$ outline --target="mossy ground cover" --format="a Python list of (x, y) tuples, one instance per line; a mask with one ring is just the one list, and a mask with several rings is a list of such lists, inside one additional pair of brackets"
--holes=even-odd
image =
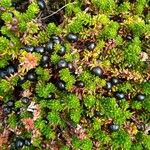
[(150, 17), (149, 0), (74, 0), (76, 1), (66, 0), (62, 1), (58, 0), (32, 0), (28, 1), (18, 0), (1, 0), (0, 3), (0, 150), (15, 150), (19, 149), (26, 150), (38, 150), (42, 149), (49, 150), (150, 150), (150, 56)]

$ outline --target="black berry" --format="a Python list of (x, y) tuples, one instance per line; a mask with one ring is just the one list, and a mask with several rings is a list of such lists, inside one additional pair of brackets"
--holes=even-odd
[(39, 47), (35, 47), (35, 52), (41, 53), (41, 54), (45, 52), (45, 48), (42, 46), (37, 46)]
[(23, 139), (16, 139), (15, 143), (15, 147), (18, 148), (22, 148), (24, 144), (24, 143)]
[(0, 77), (3, 78), (7, 75), (7, 72), (4, 70), (0, 70)]
[(115, 131), (119, 130), (119, 126), (116, 124), (111, 124), (109, 127), (109, 128), (111, 131)]
[(131, 35), (127, 35), (126, 38), (128, 40), (132, 40), (132, 36)]
[(49, 99), (55, 99), (55, 94), (53, 93), (49, 93), (48, 97), (46, 98)]
[(125, 94), (122, 92), (116, 92), (115, 95), (116, 99), (120, 100), (125, 98)]
[(13, 110), (9, 107), (5, 107), (4, 106), (3, 111), (5, 114), (10, 114), (12, 111)]
[(26, 139), (25, 138), (24, 143), (26, 146), (30, 146), (31, 144), (31, 139)]
[(13, 107), (14, 106), (14, 102), (12, 101), (8, 101), (7, 104), (8, 107)]
[(61, 47), (57, 54), (60, 56), (64, 56), (66, 52), (66, 48), (63, 46), (61, 46)]
[(72, 63), (70, 61), (68, 64), (68, 69), (72, 72), (76, 71), (75, 70), (75, 69)]
[(94, 113), (95, 117), (100, 117), (104, 115), (99, 111), (95, 111), (95, 115)]
[(34, 47), (32, 46), (25, 46), (24, 49), (28, 52), (33, 52), (34, 51)]
[(44, 64), (48, 62), (49, 62), (49, 56), (45, 55), (43, 55), (41, 59), (41, 62)]
[(65, 90), (65, 83), (64, 82), (60, 80), (61, 81), (57, 81), (56, 83), (56, 87), (57, 86), (59, 90)]
[(48, 68), (49, 67), (49, 63), (43, 63), (41, 64), (43, 68)]
[(22, 97), (21, 99), (22, 103), (26, 104), (29, 103), (30, 99), (27, 97)]
[(13, 66), (8, 66), (7, 70), (6, 71), (8, 75), (13, 74), (16, 72), (16, 68)]
[(53, 35), (51, 38), (54, 43), (59, 44), (61, 43), (61, 40), (59, 36)]
[(112, 77), (111, 79), (111, 83), (114, 85), (118, 84), (119, 83), (119, 79), (115, 77)]
[(86, 44), (86, 48), (90, 51), (95, 49), (96, 45), (94, 42), (89, 42), (87, 43)]
[(80, 88), (83, 88), (85, 86), (84, 82), (80, 81), (76, 81), (75, 85)]
[(28, 72), (27, 75), (27, 79), (30, 81), (35, 81), (36, 79), (36, 74), (33, 72)]
[(103, 70), (99, 67), (98, 66), (93, 68), (92, 69), (92, 73), (97, 76), (101, 77), (103, 74)]
[(108, 81), (107, 80), (105, 87), (103, 87), (107, 90), (110, 90), (112, 87), (112, 83)]
[(142, 101), (145, 99), (145, 95), (143, 94), (137, 94), (136, 97), (137, 100)]
[(54, 45), (52, 41), (51, 41), (47, 43), (45, 47), (46, 51), (50, 52), (49, 53), (53, 52)]
[(66, 37), (68, 41), (72, 43), (77, 42), (78, 38), (76, 34), (70, 33), (66, 36)]
[(57, 64), (58, 69), (66, 68), (67, 66), (67, 62), (64, 60), (60, 60)]
[(43, 0), (38, 0), (38, 5), (41, 10), (44, 10), (46, 7), (45, 1)]

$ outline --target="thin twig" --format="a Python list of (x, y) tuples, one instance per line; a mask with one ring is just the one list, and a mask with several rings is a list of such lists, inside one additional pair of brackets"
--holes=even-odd
[(72, 2), (74, 3), (69, 3), (65, 5), (53, 13), (45, 17), (41, 18), (41, 20), (44, 20), (56, 14), (67, 6), (71, 4), (75, 4), (77, 2)]

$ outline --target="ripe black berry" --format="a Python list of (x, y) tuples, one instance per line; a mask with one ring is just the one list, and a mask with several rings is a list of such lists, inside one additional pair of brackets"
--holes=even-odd
[(103, 87), (107, 90), (110, 90), (112, 87), (112, 83), (108, 81), (107, 80), (105, 87)]
[(53, 93), (49, 93), (48, 97), (46, 98), (49, 99), (55, 99), (55, 94)]
[(13, 110), (9, 107), (5, 107), (4, 106), (3, 111), (5, 114), (10, 114), (12, 111)]
[(18, 148), (22, 148), (24, 144), (24, 143), (23, 139), (16, 139), (15, 143), (15, 147)]
[(14, 102), (12, 101), (8, 101), (7, 104), (8, 107), (13, 107), (14, 106)]
[(35, 52), (42, 53), (44, 53), (45, 50), (44, 47), (40, 46), (36, 47), (35, 48)]
[(52, 41), (51, 41), (47, 43), (45, 47), (47, 49), (45, 50), (49, 52), (49, 53), (53, 52), (54, 45)]
[(49, 67), (49, 63), (43, 63), (41, 64), (43, 68), (48, 68)]
[(109, 128), (111, 131), (115, 131), (119, 130), (119, 126), (116, 124), (111, 124), (109, 127)]
[(128, 40), (132, 40), (132, 37), (129, 35), (127, 35), (126, 38)]
[(58, 89), (63, 90), (65, 90), (65, 83), (64, 82), (60, 80), (61, 81), (57, 81), (56, 84), (57, 88), (58, 86)]
[(67, 66), (67, 62), (64, 60), (60, 60), (57, 64), (58, 69), (66, 68)]
[(84, 82), (80, 81), (76, 81), (75, 85), (80, 88), (83, 88), (85, 86)]
[(143, 94), (137, 94), (136, 97), (137, 100), (142, 101), (145, 99), (145, 95)]
[(101, 77), (103, 74), (103, 70), (99, 67), (98, 66), (93, 68), (92, 69), (92, 73), (97, 76)]
[(57, 54), (60, 56), (64, 56), (66, 52), (66, 48), (63, 46), (61, 46), (61, 47)]
[(96, 45), (94, 42), (89, 42), (87, 43), (86, 44), (86, 48), (90, 51), (95, 49)]
[(32, 46), (25, 46), (24, 49), (28, 52), (33, 52), (34, 51), (34, 47)]
[(38, 0), (38, 5), (41, 10), (44, 10), (46, 7), (45, 1), (43, 0)]
[(75, 70), (75, 69), (72, 63), (70, 61), (68, 64), (68, 69), (72, 72), (76, 71)]
[(16, 70), (14, 66), (8, 66), (6, 71), (7, 73), (7, 75), (14, 74)]
[(48, 62), (49, 62), (49, 56), (45, 55), (43, 55), (41, 59), (41, 62), (44, 64)]
[(53, 35), (51, 38), (54, 43), (59, 44), (61, 43), (61, 40), (59, 36)]
[(4, 70), (0, 70), (0, 77), (3, 78), (7, 75), (7, 72)]
[(27, 75), (27, 79), (30, 81), (35, 81), (36, 79), (36, 74), (33, 72), (28, 72)]
[(115, 95), (116, 99), (120, 100), (125, 98), (125, 96), (123, 92), (116, 92)]
[(26, 139), (25, 138), (24, 143), (26, 146), (30, 146), (31, 144), (31, 139)]
[(76, 34), (72, 33), (69, 33), (66, 37), (68, 41), (72, 43), (77, 42), (78, 38)]
[(29, 103), (30, 99), (27, 97), (22, 97), (21, 99), (22, 103), (26, 104)]
[(99, 111), (95, 111), (94, 117), (95, 116), (96, 117), (100, 117), (104, 115)]
[(112, 77), (111, 79), (111, 83), (114, 85), (118, 84), (119, 83), (119, 79), (115, 77)]

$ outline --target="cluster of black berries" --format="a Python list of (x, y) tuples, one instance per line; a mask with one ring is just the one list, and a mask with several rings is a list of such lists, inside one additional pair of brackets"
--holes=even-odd
[(11, 76), (10, 75), (15, 73), (16, 71), (17, 73), (17, 64), (10, 63), (8, 66), (3, 69), (0, 69), (0, 77), (3, 78), (7, 76)]
[(11, 144), (11, 149), (14, 150), (22, 148), (24, 146), (30, 146), (31, 144), (31, 139), (26, 138), (26, 139), (19, 137), (15, 138), (15, 139)]

